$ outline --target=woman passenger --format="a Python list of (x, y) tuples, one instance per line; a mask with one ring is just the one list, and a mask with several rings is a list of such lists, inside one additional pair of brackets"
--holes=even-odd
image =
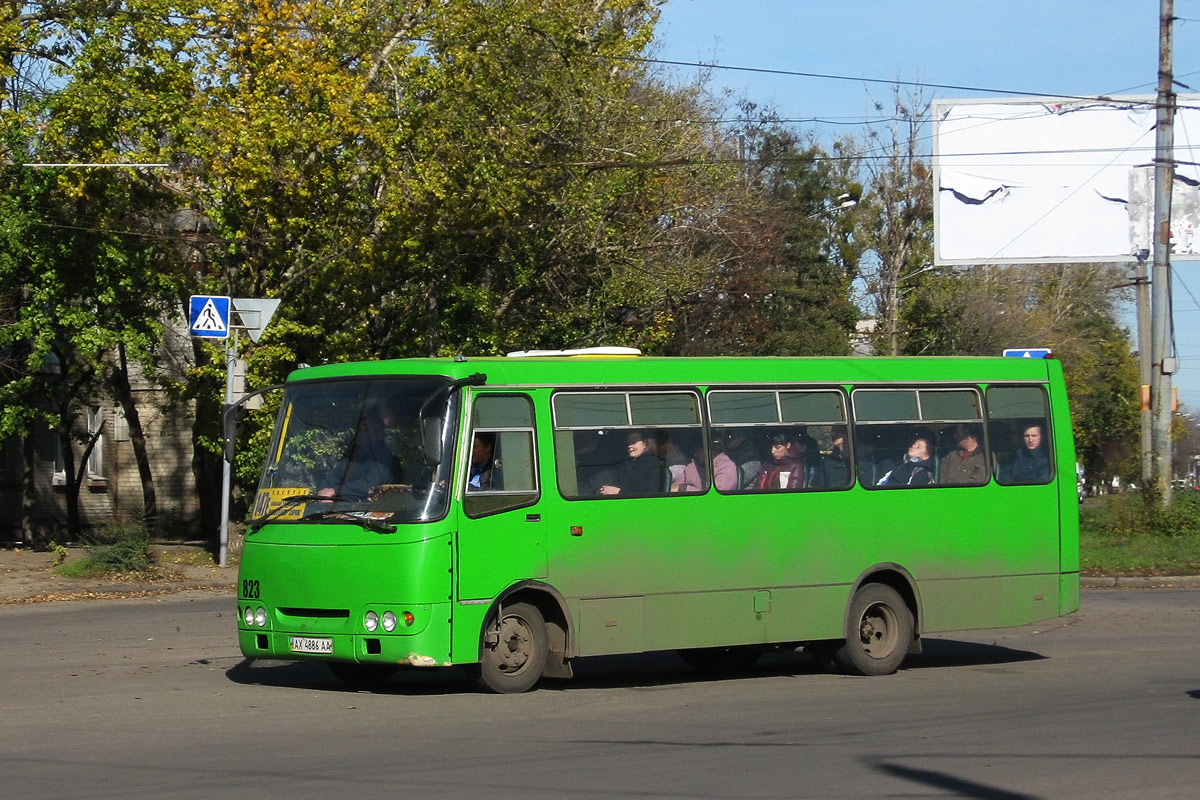
[(800, 458), (793, 454), (798, 446), (795, 433), (780, 432), (774, 434), (769, 438), (770, 452), (770, 460), (764, 464), (758, 486), (759, 490), (772, 491), (799, 489), (804, 488), (805, 467)]

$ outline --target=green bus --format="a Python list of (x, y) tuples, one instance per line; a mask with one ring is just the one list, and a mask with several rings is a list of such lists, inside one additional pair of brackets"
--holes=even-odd
[(803, 649), (831, 668), (864, 675), (892, 674), (931, 632), (1015, 626), (1072, 613), (1079, 603), (1078, 507), (1071, 425), (1061, 366), (1055, 359), (977, 358), (653, 358), (600, 349), (569, 354), (526, 353), (504, 358), (409, 359), (306, 367), (290, 374), (243, 545), (239, 573), (239, 644), (246, 657), (326, 661), (336, 676), (358, 685), (383, 682), (401, 668), (463, 667), (484, 690), (520, 693), (546, 677), (570, 677), (573, 658), (675, 649), (691, 665), (708, 669), (748, 666), (768, 649)]

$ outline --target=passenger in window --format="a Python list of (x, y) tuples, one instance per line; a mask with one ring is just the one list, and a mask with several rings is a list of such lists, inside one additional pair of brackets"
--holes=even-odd
[(873, 486), (878, 485), (880, 480), (899, 463), (889, 452), (890, 448), (885, 446), (883, 435), (879, 430), (870, 428), (860, 428), (858, 439), (860, 445), (857, 451), (857, 463), (860, 481), (864, 486)]
[(789, 446), (790, 454), (799, 460), (803, 467), (803, 486), (809, 488), (819, 486), (819, 480), (821, 456), (818, 442), (808, 434), (805, 428), (801, 428), (796, 433), (793, 443)]
[(496, 434), (488, 432), (479, 432), (474, 435), (467, 490), (472, 491), (481, 491), (493, 489), (494, 464), (494, 457)]
[(739, 468), (726, 449), (726, 436), (714, 436), (713, 447), (714, 456), (712, 462), (712, 469), (713, 483), (719, 491), (726, 492), (742, 488)]
[(769, 439), (770, 449), (770, 460), (766, 462), (759, 480), (758, 489), (768, 491), (804, 489), (805, 468), (802, 461), (794, 453), (799, 447), (798, 438), (794, 432), (782, 432), (773, 434)]
[(604, 452), (606, 448), (602, 447), (603, 440), (613, 438), (604, 436), (603, 431), (576, 431), (574, 435), (575, 466), (578, 496), (596, 496), (602, 485), (615, 482), (615, 478), (617, 460)]
[(704, 460), (703, 448), (698, 444), (694, 447), (692, 456), (677, 474), (673, 468), (670, 488), (670, 492), (703, 492), (708, 487), (703, 466)]
[(842, 488), (850, 485), (850, 466), (846, 454), (846, 447), (847, 427), (843, 425), (833, 425), (830, 434), (831, 448), (829, 453), (822, 457), (819, 481), (820, 486), (828, 488)]
[(1050, 481), (1051, 469), (1050, 459), (1045, 444), (1044, 427), (1037, 422), (1024, 427), (1022, 434), (1022, 446), (1017, 451), (1009, 468), (1008, 483), (1015, 484), (1025, 484), (1044, 483)]
[(749, 489), (758, 487), (763, 466), (763, 461), (759, 446), (748, 434), (748, 429), (735, 427), (726, 430), (725, 450), (738, 468), (739, 474), (739, 489)]
[(656, 437), (652, 431), (630, 431), (627, 440), (627, 458), (621, 463), (614, 482), (603, 484), (599, 490), (599, 495), (648, 496), (664, 492), (667, 474), (657, 455)]
[(953, 430), (953, 437), (957, 445), (956, 449), (942, 457), (938, 477), (941, 485), (982, 485), (988, 481), (988, 465), (980, 441), (980, 434), (977, 426), (969, 423), (958, 423)]
[(925, 432), (918, 431), (908, 438), (909, 443), (903, 461), (884, 475), (878, 482), (877, 486), (894, 487), (930, 485), (934, 483), (932, 454), (933, 450), (932, 435)]
[(688, 441), (679, 441), (675, 436), (664, 439), (660, 444), (659, 450), (663, 462), (667, 465), (670, 476), (672, 491), (677, 491), (674, 487), (676, 483), (680, 483), (692, 460), (692, 454), (696, 447)]

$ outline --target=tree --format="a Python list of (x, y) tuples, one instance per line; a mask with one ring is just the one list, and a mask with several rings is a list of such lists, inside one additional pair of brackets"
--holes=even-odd
[[(927, 99), (918, 94), (906, 95), (896, 86), (892, 100), (892, 121), (882, 129), (868, 130), (865, 146), (860, 149), (848, 141), (842, 145), (861, 159), (866, 177), (866, 191), (857, 215), (859, 239), (871, 256), (861, 265), (877, 324), (877, 350), (895, 356), (903, 352), (902, 320), (906, 291), (932, 262), (933, 204), (932, 172), (922, 154), (923, 132), (927, 128), (930, 105)], [(875, 109), (882, 114), (886, 107), (876, 100)]]
[(849, 295), (859, 257), (847, 211), (861, 192), (842, 158), (831, 156), (810, 140), (778, 123), (769, 110), (758, 115), (754, 104), (742, 104), (742, 118), (752, 120), (733, 133), (744, 156), (737, 182), (723, 194), (720, 221), (721, 238), (714, 242), (711, 249), (718, 258), (701, 290), (686, 298), (677, 351), (689, 354), (836, 355), (848, 352), (850, 339), (860, 314)]
[(1099, 477), (1131, 477), (1135, 471), (1138, 434), (1138, 383), (1136, 362), (1130, 351), (1128, 333), (1115, 322), (1118, 294), (1113, 287), (1122, 284), (1123, 269), (1109, 264), (1047, 264), (1039, 265), (986, 266), (932, 271), (909, 298), (904, 317), (902, 348), (912, 355), (996, 355), (1013, 346), (1049, 346), (1063, 363), (1071, 406), (1077, 453), (1089, 474)]

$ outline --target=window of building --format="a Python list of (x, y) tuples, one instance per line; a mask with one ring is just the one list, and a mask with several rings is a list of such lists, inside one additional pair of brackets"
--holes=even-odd
[(104, 452), (105, 438), (103, 432), (104, 419), (102, 406), (88, 406), (86, 413), (86, 418), (89, 441), (95, 440), (87, 460), (87, 477), (92, 478), (104, 478)]

